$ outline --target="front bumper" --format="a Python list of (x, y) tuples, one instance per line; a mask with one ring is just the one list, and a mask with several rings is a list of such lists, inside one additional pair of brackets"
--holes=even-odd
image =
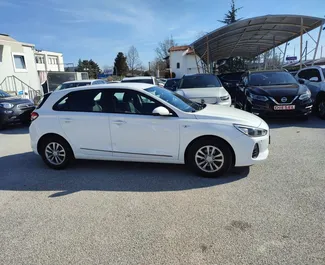
[(15, 108), (9, 109), (0, 108), (0, 124), (9, 124), (22, 122), (26, 122), (30, 120), (30, 115), (35, 108), (35, 107), (28, 108), (24, 109), (18, 109), (17, 107), (13, 107)]
[[(313, 101), (310, 99), (308, 99), (303, 101), (297, 100), (295, 101), (291, 104), (282, 104), (278, 105), (273, 102), (268, 102), (252, 101), (251, 104), (251, 112), (256, 115), (263, 117), (290, 117), (307, 116), (312, 113)], [(287, 110), (275, 110), (274, 107), (277, 106), (292, 106), (293, 104), (294, 108), (295, 109)]]

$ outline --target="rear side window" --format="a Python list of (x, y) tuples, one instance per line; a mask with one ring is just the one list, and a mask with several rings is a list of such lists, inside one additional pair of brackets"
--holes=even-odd
[(44, 94), (40, 99), (36, 105), (36, 109), (40, 109), (42, 106), (44, 104), (51, 94), (52, 93), (46, 93), (48, 94)]
[(112, 105), (110, 98), (111, 98), (110, 92), (106, 90), (102, 90), (85, 90), (72, 92), (68, 94), (62, 98), (53, 106), (53, 110), (58, 111), (84, 112), (109, 112)]

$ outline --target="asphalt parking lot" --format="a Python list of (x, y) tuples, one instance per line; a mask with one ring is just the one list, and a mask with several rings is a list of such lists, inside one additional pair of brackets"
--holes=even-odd
[(47, 168), (38, 156), (32, 153), (29, 144), (28, 128), (18, 126), (0, 132), (0, 264), (191, 264), (325, 264), (325, 121), (312, 117), (309, 121), (271, 121), (271, 142), (269, 159), (265, 163), (249, 168), (237, 169), (226, 177), (218, 179), (205, 179), (194, 176), (182, 166), (88, 161), (80, 161), (65, 171), (54, 171)]

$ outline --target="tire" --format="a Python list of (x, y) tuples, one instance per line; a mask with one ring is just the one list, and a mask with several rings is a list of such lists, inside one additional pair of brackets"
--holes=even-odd
[(72, 150), (70, 146), (63, 138), (57, 137), (53, 136), (55, 137), (50, 137), (43, 139), (40, 148), (40, 154), (45, 164), (50, 168), (58, 170), (66, 168), (74, 159), (73, 151)]
[[(204, 177), (212, 178), (221, 176), (229, 171), (233, 166), (233, 157), (232, 152), (228, 144), (221, 140), (214, 138), (207, 138), (205, 139), (199, 140), (193, 143), (189, 150), (186, 163), (191, 169), (200, 175)], [(213, 161), (212, 158), (218, 159), (218, 161)], [(210, 156), (212, 152), (213, 156)], [(209, 151), (210, 157), (208, 154)]]
[(322, 96), (322, 97), (318, 99), (316, 104), (315, 109), (317, 116), (322, 119), (325, 119), (325, 96)]

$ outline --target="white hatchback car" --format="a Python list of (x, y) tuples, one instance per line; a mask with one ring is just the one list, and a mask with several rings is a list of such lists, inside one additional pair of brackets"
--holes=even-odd
[(74, 159), (116, 160), (127, 161), (186, 164), (203, 176), (212, 177), (218, 176), (226, 172), (233, 167), (249, 166), (264, 160), (268, 157), (269, 133), (269, 127), (262, 119), (252, 114), (237, 109), (221, 106), (195, 103), (178, 94), (157, 86), (135, 83), (121, 83), (84, 87), (56, 91), (46, 97), (32, 114), (32, 123), (30, 127), (31, 146), (34, 152), (40, 155), (48, 166), (55, 169), (65, 168)]
[(226, 106), (231, 106), (232, 100), (231, 102), (231, 97), (227, 90), (223, 87), (219, 79), (215, 75), (209, 74), (193, 74), (189, 75), (185, 75), (181, 78), (178, 89), (176, 87), (176, 92), (185, 97), (193, 101), (201, 103), (216, 104)]

